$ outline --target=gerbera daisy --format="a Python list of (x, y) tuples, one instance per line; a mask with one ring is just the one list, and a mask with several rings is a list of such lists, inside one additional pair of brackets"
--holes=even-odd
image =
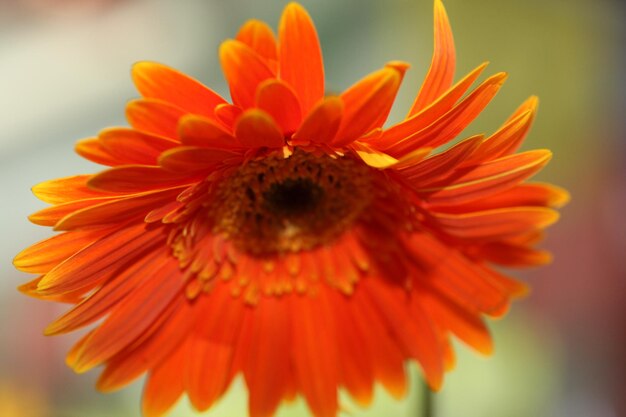
[(514, 267), (544, 264), (550, 256), (534, 248), (544, 228), (558, 219), (554, 208), (568, 199), (565, 191), (547, 184), (523, 182), (546, 165), (551, 155), (546, 149), (515, 153), (533, 122), (538, 99), (531, 97), (491, 136), (471, 136), (441, 151), (479, 114), (503, 84), (506, 74), (497, 73), (466, 94), (486, 67), (484, 63), (454, 84), (455, 52), (447, 16), (440, 1), (435, 1), (435, 50), (430, 70), (405, 120), (388, 128), (383, 127), (408, 64), (392, 61), (338, 95), (325, 95), (322, 55), (314, 25), (305, 10), (295, 2), (287, 6), (280, 21), (277, 40), (265, 22), (247, 21), (234, 39), (223, 42), (218, 53), (232, 96), (232, 104), (202, 84), (164, 65), (146, 62), (133, 66), (132, 77), (142, 97), (126, 106), (129, 128), (107, 128), (96, 137), (80, 141), (76, 149), (81, 156), (110, 168), (93, 175), (80, 175), (48, 181), (34, 187), (35, 196), (53, 205), (30, 216), (30, 220), (60, 233), (23, 251), (14, 259), (17, 269), (41, 275), (20, 289), (37, 298), (75, 304), (45, 330), (50, 336), (92, 326), (68, 354), (67, 363), (79, 373), (103, 364), (98, 389), (112, 392), (147, 373), (142, 409), (147, 417), (162, 416), (185, 392), (196, 410), (206, 410), (225, 393), (235, 376), (242, 374), (249, 391), (250, 416), (271, 416), (281, 402), (302, 395), (315, 416), (336, 416), (338, 409), (337, 389), (343, 388), (361, 405), (370, 403), (375, 381), (397, 398), (407, 391), (405, 363), (417, 361), (430, 387), (437, 389), (454, 359), (449, 340), (453, 334), (481, 353), (491, 353), (492, 342), (482, 318), (504, 314), (512, 299), (526, 293), (526, 286), (502, 273), (499, 266)]

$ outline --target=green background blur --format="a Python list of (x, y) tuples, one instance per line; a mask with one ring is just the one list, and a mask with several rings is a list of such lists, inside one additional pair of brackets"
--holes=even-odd
[[(574, 196), (544, 245), (555, 253), (555, 262), (546, 268), (515, 273), (532, 284), (532, 296), (516, 304), (505, 319), (490, 323), (495, 339), (496, 355), (484, 359), (459, 343), (457, 368), (447, 375), (445, 386), (435, 398), (436, 417), (626, 417), (626, 265), (626, 230), (625, 61), (624, 3), (614, 0), (449, 0), (445, 2), (455, 35), (458, 57), (457, 78), (487, 59), (491, 62), (486, 72), (508, 71), (509, 79), (497, 97), (465, 134), (492, 133), (524, 99), (535, 93), (541, 100), (539, 115), (524, 148), (550, 148), (556, 153), (552, 163), (537, 177), (567, 187)], [(245, 19), (257, 17), (275, 26), (286, 2), (277, 0), (29, 0), (0, 2), (0, 175), (1, 207), (0, 272), (0, 417), (97, 417), (140, 416), (141, 380), (119, 393), (102, 395), (93, 388), (97, 372), (76, 376), (64, 364), (64, 355), (77, 336), (43, 337), (43, 327), (66, 308), (20, 296), (14, 287), (32, 278), (13, 269), (10, 260), (21, 249), (49, 235), (49, 230), (28, 224), (25, 216), (43, 206), (28, 191), (33, 184), (52, 178), (95, 171), (97, 167), (79, 159), (72, 151), (74, 141), (112, 125), (124, 125), (124, 103), (136, 95), (129, 78), (129, 67), (138, 59), (164, 62), (194, 76), (228, 96), (217, 58), (218, 43), (234, 35)], [(407, 110), (427, 70), (432, 52), (432, 0), (303, 0), (314, 19), (322, 42), (329, 90), (338, 92), (390, 60), (399, 59), (412, 63), (389, 121), (398, 121)], [(412, 390), (406, 401), (395, 402), (379, 388), (372, 408), (363, 411), (346, 400), (341, 416), (419, 416), (421, 386), (418, 370), (412, 369)], [(209, 417), (245, 416), (247, 392), (239, 379), (224, 399), (205, 415)], [(281, 407), (278, 416), (308, 416), (302, 402)], [(173, 412), (172, 417), (195, 416), (184, 398)]]

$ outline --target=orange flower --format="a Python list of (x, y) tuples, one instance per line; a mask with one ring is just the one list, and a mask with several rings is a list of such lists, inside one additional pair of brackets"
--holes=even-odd
[(546, 263), (550, 256), (534, 248), (544, 228), (558, 219), (554, 208), (567, 201), (567, 192), (548, 184), (523, 182), (546, 165), (551, 155), (546, 149), (515, 153), (529, 130), (538, 101), (530, 97), (493, 135), (470, 137), (441, 152), (436, 150), (454, 139), (477, 116), (497, 92), (507, 76), (498, 72), (464, 95), (486, 67), (484, 63), (453, 85), (455, 51), (447, 17), (440, 0), (435, 0), (435, 52), (429, 72), (405, 120), (382, 129), (408, 64), (393, 61), (336, 96), (325, 96), (322, 56), (313, 22), (299, 4), (288, 4), (280, 22), (277, 41), (268, 25), (254, 20), (245, 24), (234, 39), (223, 42), (219, 56), (230, 87), (232, 104), (191, 78), (158, 63), (138, 63), (132, 74), (142, 98), (127, 104), (128, 128), (111, 128), (78, 143), (76, 152), (89, 160), (112, 167), (94, 175), (81, 175), (49, 181), (33, 187), (37, 197), (53, 205), (32, 215), (29, 220), (62, 232), (21, 252), (14, 261), (17, 269), (41, 275), (20, 290), (38, 298), (72, 303), (73, 307), (46, 329), (46, 335), (61, 334), (92, 324), (92, 328), (72, 349), (66, 362), (79, 373), (104, 364), (98, 387), (102, 391), (116, 390), (147, 372), (143, 405), (145, 416), (161, 416), (186, 392), (196, 410), (206, 410), (225, 393), (234, 377), (241, 373), (248, 387), (250, 416), (271, 416), (281, 402), (302, 394), (315, 416), (336, 416), (338, 409), (337, 391), (341, 386), (362, 406), (372, 401), (373, 383), (380, 382), (395, 398), (406, 394), (405, 362), (415, 359), (432, 389), (441, 387), (444, 370), (452, 366), (451, 334), (484, 354), (492, 351), (492, 342), (482, 316), (502, 316), (512, 299), (525, 293), (526, 286), (504, 275), (493, 266), (518, 267)]

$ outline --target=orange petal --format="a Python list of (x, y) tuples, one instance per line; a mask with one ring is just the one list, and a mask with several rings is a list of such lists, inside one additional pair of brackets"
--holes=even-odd
[(493, 343), (488, 329), (480, 317), (479, 313), (474, 311), (469, 311), (456, 304), (441, 294), (434, 294), (428, 291), (416, 292), (421, 302), (421, 303), (428, 312), (429, 316), (434, 317), (437, 322), (445, 328), (453, 333), (463, 341), (482, 354), (488, 355), (493, 352)]
[(147, 276), (151, 276), (154, 272), (154, 264), (158, 263), (163, 254), (159, 251), (137, 260), (131, 265), (116, 275), (114, 279), (108, 281), (97, 291), (85, 298), (71, 309), (48, 325), (44, 331), (45, 335), (55, 335), (69, 332), (85, 326), (99, 319), (108, 313), (118, 305), (133, 291), (140, 286)]
[(87, 139), (83, 139), (77, 142), (75, 146), (75, 151), (81, 156), (86, 159), (99, 164), (109, 166), (114, 166), (124, 164), (115, 157), (104, 147), (102, 142), (97, 138), (89, 138)]
[(237, 158), (237, 154), (227, 150), (219, 149), (212, 149), (195, 146), (181, 146), (174, 149), (164, 152), (159, 159), (159, 163), (164, 169), (175, 172), (182, 173), (191, 173), (203, 171), (208, 171), (212, 170), (221, 163), (229, 159)]
[(70, 232), (58, 234), (29, 247), (18, 254), (13, 261), (13, 265), (21, 271), (32, 273), (46, 273), (55, 266), (69, 257), (95, 241), (100, 237), (104, 235), (106, 231), (98, 230), (87, 230), (85, 231)]
[(292, 319), (289, 304), (286, 300), (275, 297), (262, 300), (255, 308), (250, 342), (255, 348), (251, 351), (244, 369), (246, 381), (249, 391), (249, 408), (251, 417), (272, 416), (276, 409), (285, 395), (290, 373), (291, 362), (285, 358), (291, 348), (289, 326)]
[(292, 303), (292, 316), (299, 319), (291, 321), (293, 364), (298, 385), (313, 414), (320, 417), (335, 417), (338, 409), (337, 392), (337, 349), (332, 338), (335, 333), (334, 322), (326, 295), (323, 294), (315, 298), (308, 296), (300, 297)]
[(484, 272), (486, 277), (495, 285), (497, 285), (508, 293), (510, 297), (515, 298), (523, 297), (529, 293), (529, 288), (527, 284), (516, 279), (507, 276), (483, 264), (478, 267)]
[(122, 164), (156, 165), (158, 157), (162, 152), (178, 145), (176, 141), (162, 137), (148, 134), (130, 129), (124, 128), (112, 128), (103, 130), (99, 133), (98, 138), (105, 149)]
[(539, 207), (513, 207), (515, 208), (497, 209), (461, 214), (453, 214), (431, 213), (438, 229), (452, 236), (475, 241), (493, 241), (525, 233), (532, 230), (544, 228), (555, 222), (558, 218), (558, 212), (549, 208)]
[(261, 110), (256, 109), (252, 109), (247, 111), (240, 117), (235, 126), (235, 135), (243, 146), (251, 148), (258, 148), (262, 147), (277, 148), (284, 146), (285, 143), (283, 135), (270, 115)]
[(219, 124), (210, 119), (194, 115), (187, 115), (182, 118), (179, 123), (179, 135), (183, 145), (222, 149), (227, 149), (240, 148), (241, 145), (232, 134)]
[(561, 188), (550, 184), (538, 183), (524, 183), (511, 188), (483, 199), (448, 207), (442, 206), (431, 206), (434, 211), (442, 211), (452, 213), (457, 213), (477, 211), (509, 207), (522, 206), (542, 206), (554, 208), (559, 208), (566, 204), (569, 200), (569, 193), (565, 190)]
[(471, 137), (461, 142), (445, 151), (430, 157), (416, 164), (406, 168), (402, 172), (413, 185), (424, 179), (432, 179), (437, 178), (444, 174), (448, 173), (475, 151), (483, 141), (483, 135)]
[(271, 80), (264, 81), (259, 87), (256, 96), (256, 106), (270, 115), (281, 128), (284, 134), (292, 134), (300, 125), (302, 118), (299, 102), (293, 91), (289, 85), (279, 80)]
[(273, 73), (266, 63), (265, 60), (247, 45), (239, 41), (233, 40), (226, 40), (220, 47), (219, 51), (222, 68), (229, 85), (232, 99), (234, 104), (245, 109), (254, 106), (255, 96), (258, 85), (264, 80), (275, 77)]
[(145, 191), (169, 188), (174, 186), (194, 183), (202, 179), (183, 174), (169, 172), (160, 167), (137, 165), (125, 165), (103, 171), (93, 176), (88, 182), (88, 186), (91, 188), (104, 191), (120, 193), (137, 193)]
[(43, 295), (61, 294), (82, 289), (88, 290), (103, 279), (107, 278), (120, 268), (121, 262), (126, 261), (154, 245), (163, 245), (165, 237), (162, 230), (156, 228), (148, 229), (143, 223), (130, 227), (122, 227), (76, 253), (46, 274), (38, 286), (37, 291)]
[(388, 155), (381, 152), (377, 151), (362, 143), (354, 142), (351, 146), (358, 156), (369, 166), (374, 168), (383, 169), (393, 166), (399, 162), (398, 160)]
[(455, 106), (447, 113), (429, 126), (414, 134), (405, 138), (385, 149), (389, 153), (393, 156), (401, 155), (414, 150), (420, 147), (436, 147), (445, 144), (454, 138), (472, 122), (480, 113), (497, 93), (507, 77), (505, 73), (500, 73), (491, 77), (484, 82), (475, 90), (463, 100)]
[(422, 277), (415, 283), (427, 287), (444, 294), (456, 303), (469, 309), (475, 309), (483, 313), (492, 315), (502, 311), (509, 303), (508, 294), (500, 287), (493, 284), (475, 264), (458, 251), (443, 243), (437, 238), (424, 233), (417, 233), (410, 236), (407, 248), (412, 255), (412, 259), (416, 265), (416, 276)]
[(178, 400), (184, 391), (183, 376), (183, 368), (185, 348), (180, 348), (171, 354), (151, 372), (146, 382), (143, 393), (142, 408), (142, 415), (146, 417), (160, 417), (166, 414), (170, 409)]
[(469, 166), (510, 154), (514, 152), (518, 149), (525, 138), (534, 120), (538, 101), (537, 97), (532, 97), (527, 100), (501, 128), (484, 141), (477, 153), (463, 163), (464, 166)]
[(371, 349), (367, 342), (367, 338), (358, 326), (352, 310), (351, 300), (347, 300), (337, 292), (332, 303), (337, 326), (337, 343), (339, 356), (338, 361), (341, 377), (341, 383), (347, 390), (352, 398), (361, 406), (365, 407), (369, 405), (373, 398), (374, 364), (375, 360), (372, 355)]
[(508, 267), (513, 267), (517, 268), (544, 265), (550, 263), (552, 258), (549, 252), (542, 250), (538, 250), (531, 248), (500, 242), (490, 242), (475, 249), (472, 253), (480, 258), (492, 263)]
[(180, 187), (132, 195), (127, 197), (106, 201), (80, 209), (68, 214), (56, 223), (54, 227), (55, 230), (70, 230), (89, 226), (118, 224), (133, 217), (143, 218), (147, 213), (155, 207), (175, 199), (178, 194), (184, 190), (185, 186)]
[(236, 106), (228, 104), (224, 104), (216, 107), (215, 110), (215, 115), (221, 123), (232, 131), (234, 127), (236, 120), (240, 117), (244, 110)]
[(405, 397), (407, 389), (407, 380), (404, 367), (405, 355), (396, 341), (389, 337), (389, 329), (383, 317), (378, 313), (366, 294), (362, 291), (357, 291), (354, 297), (350, 301), (353, 309), (353, 316), (357, 327), (366, 340), (366, 344), (371, 352), (372, 364), (375, 377), (382, 384), (392, 397), (398, 400)]
[(435, 205), (453, 205), (479, 199), (505, 190), (518, 184), (538, 171), (551, 159), (551, 152), (546, 150), (536, 150), (505, 157), (484, 164), (474, 168), (451, 173), (448, 179), (438, 180), (434, 183), (421, 185), (418, 192), (424, 195), (425, 199)]
[(304, 120), (302, 124), (292, 137), (293, 144), (304, 143), (310, 143), (308, 142), (327, 144), (331, 142), (339, 129), (344, 109), (343, 101), (338, 97), (326, 97), (314, 107)]
[(185, 204), (178, 201), (173, 201), (155, 209), (149, 212), (143, 220), (147, 223), (151, 223), (159, 221), (162, 221), (163, 223), (167, 223), (166, 219), (168, 219), (173, 216), (180, 212), (178, 210), (186, 206)]
[(253, 19), (246, 22), (239, 31), (236, 37), (237, 40), (247, 45), (259, 55), (267, 60), (269, 66), (271, 61), (276, 61), (278, 57), (277, 52), (277, 43), (272, 29), (264, 22)]
[(97, 389), (103, 392), (112, 392), (128, 384), (148, 370), (155, 368), (169, 358), (172, 353), (184, 344), (184, 340), (189, 336), (191, 328), (197, 323), (193, 318), (194, 307), (187, 300), (181, 299), (182, 302), (178, 303), (165, 320), (157, 322), (158, 331), (153, 333), (149, 338), (145, 338), (131, 350), (126, 350), (116, 355), (107, 362), (104, 370), (97, 381)]
[(43, 182), (38, 184), (31, 189), (35, 196), (46, 203), (59, 204), (77, 200), (80, 200), (105, 196), (101, 193), (88, 188), (86, 184), (91, 175), (77, 175)]
[(421, 88), (409, 113), (409, 116), (414, 115), (434, 101), (451, 86), (453, 81), (456, 61), (454, 41), (447, 14), (441, 0), (435, 0), (434, 15), (434, 51), (431, 65)]
[(81, 290), (74, 292), (70, 292), (62, 294), (47, 295), (47, 296), (42, 295), (37, 292), (37, 287), (43, 278), (43, 275), (37, 278), (19, 286), (17, 288), (22, 294), (41, 300), (73, 304), (79, 303), (82, 299), (85, 291)]
[(227, 286), (223, 285), (215, 289), (199, 311), (201, 319), (196, 325), (189, 341), (186, 354), (185, 375), (185, 385), (190, 401), (199, 412), (207, 409), (224, 394), (233, 376), (232, 370), (235, 351), (243, 320), (246, 306), (242, 303), (233, 303), (232, 297), (227, 291)]
[(399, 141), (425, 128), (438, 119), (450, 110), (476, 80), (486, 67), (488, 63), (484, 63), (472, 71), (440, 97), (419, 112), (386, 130), (381, 138), (372, 143), (382, 149), (389, 147)]
[(136, 129), (148, 133), (163, 136), (170, 139), (177, 140), (177, 126), (179, 120), (186, 112), (181, 108), (159, 100), (153, 99), (138, 99), (128, 102), (126, 109), (126, 116), (131, 126)]
[(189, 348), (186, 353), (187, 358), (185, 383), (187, 394), (194, 408), (200, 412), (205, 411), (209, 408), (224, 394), (229, 382), (229, 375), (233, 352), (233, 347), (228, 345), (220, 344), (213, 342), (208, 338), (201, 338), (197, 337), (191, 342)]
[(70, 201), (40, 210), (30, 215), (28, 219), (35, 224), (46, 226), (54, 226), (59, 221), (66, 216), (77, 211), (106, 202), (112, 201), (117, 198), (114, 196), (109, 197), (104, 197), (90, 198)]
[(403, 68), (396, 65), (388, 65), (388, 66), (367, 76), (341, 94), (345, 110), (339, 131), (331, 146), (345, 146), (371, 130), (382, 126), (387, 117), (392, 106), (404, 72)]
[(138, 90), (143, 97), (157, 99), (174, 105), (188, 112), (200, 114), (211, 117), (216, 106), (225, 102), (218, 94), (194, 79), (178, 71), (164, 65), (152, 62), (141, 62), (134, 65), (131, 72), (133, 80)]
[(313, 23), (307, 12), (298, 4), (293, 2), (288, 4), (283, 13), (279, 25), (279, 70), (280, 78), (288, 83), (296, 93), (302, 106), (302, 114), (307, 114), (312, 107), (324, 96), (324, 70), (321, 50), (317, 34)]
[(142, 285), (125, 297), (125, 303), (119, 305), (92, 334), (79, 353), (72, 368), (79, 373), (83, 373), (107, 360), (125, 348), (139, 337), (161, 317), (174, 298), (178, 296), (183, 283), (177, 261), (171, 257), (163, 257), (161, 262), (153, 262), (152, 267), (152, 272), (147, 276)]
[(387, 326), (390, 333), (410, 356), (418, 361), (424, 371), (425, 377), (430, 387), (436, 390), (440, 388), (443, 381), (443, 356), (433, 327), (425, 313), (413, 314), (409, 311), (409, 305), (413, 311), (422, 309), (416, 304), (410, 305), (406, 296), (406, 289), (400, 286), (393, 287), (380, 280), (364, 280), (361, 284), (360, 291), (366, 291), (370, 301), (375, 307)]

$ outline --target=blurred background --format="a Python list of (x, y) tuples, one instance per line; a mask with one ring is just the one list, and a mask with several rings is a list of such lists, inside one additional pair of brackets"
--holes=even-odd
[[(458, 364), (435, 399), (436, 417), (626, 417), (626, 195), (625, 96), (625, 3), (618, 0), (446, 0), (456, 40), (459, 77), (485, 60), (491, 61), (488, 72), (509, 71), (507, 85), (466, 133), (492, 133), (525, 98), (534, 93), (542, 99), (538, 118), (524, 148), (551, 148), (556, 156), (539, 177), (570, 189), (573, 198), (544, 245), (555, 254), (555, 262), (546, 268), (514, 273), (534, 287), (530, 297), (516, 304), (506, 318), (492, 323), (497, 353), (485, 359), (458, 343)], [(248, 18), (257, 17), (276, 27), (285, 0), (0, 0), (0, 188), (2, 192), (0, 254), (0, 417), (97, 417), (140, 416), (141, 381), (116, 394), (101, 395), (93, 387), (98, 372), (75, 376), (64, 364), (65, 353), (77, 336), (44, 337), (41, 330), (66, 307), (34, 300), (18, 294), (14, 287), (32, 278), (13, 269), (11, 260), (21, 249), (50, 235), (50, 230), (29, 224), (26, 215), (44, 206), (31, 195), (30, 186), (48, 179), (98, 170), (72, 153), (75, 140), (94, 135), (105, 126), (124, 125), (124, 102), (136, 96), (129, 75), (130, 65), (139, 60), (157, 60), (182, 70), (228, 96), (217, 58), (217, 47)], [(432, 50), (432, 0), (302, 0), (317, 24), (323, 47), (329, 90), (339, 91), (389, 60), (400, 59), (412, 63), (390, 121), (402, 118), (428, 68)], [(413, 392), (405, 401), (395, 402), (379, 389), (373, 406), (367, 411), (345, 402), (343, 416), (416, 416), (420, 401), (419, 374), (412, 368)], [(245, 416), (246, 390), (239, 380), (207, 417)], [(306, 408), (299, 402), (281, 407), (278, 416), (307, 416)], [(184, 398), (171, 415), (175, 417), (194, 416)]]

